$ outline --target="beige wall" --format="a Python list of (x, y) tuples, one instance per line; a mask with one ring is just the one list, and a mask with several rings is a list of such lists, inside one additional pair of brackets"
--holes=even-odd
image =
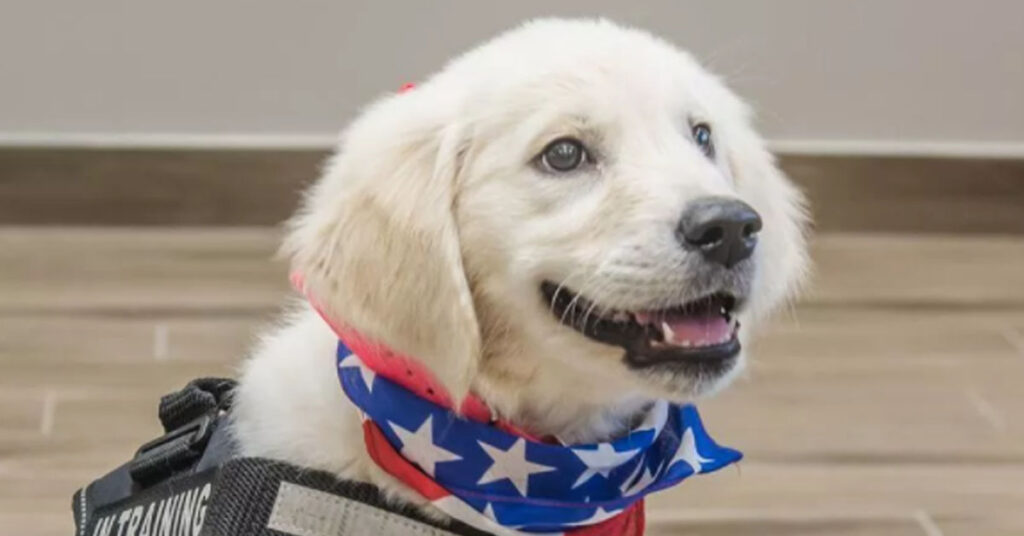
[(329, 136), (372, 96), (432, 71), (449, 56), (525, 18), (542, 15), (601, 15), (648, 28), (694, 51), (759, 107), (765, 132), (775, 140), (880, 144), (892, 141), (926, 144), (939, 141), (1024, 148), (1024, 0), (724, 0), (706, 1), (544, 0), (459, 1), (163, 0), (0, 0), (0, 140), (99, 133), (131, 137), (137, 134)]

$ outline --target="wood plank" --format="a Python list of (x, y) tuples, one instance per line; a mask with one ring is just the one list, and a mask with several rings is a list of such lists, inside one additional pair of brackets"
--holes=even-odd
[[(721, 442), (740, 447), (751, 460), (784, 461), (812, 461), (845, 465), (866, 465), (882, 463), (959, 463), (967, 461), (989, 464), (1024, 462), (1024, 396), (1004, 388), (997, 397), (979, 385), (965, 386), (958, 370), (933, 369), (916, 373), (894, 373), (881, 366), (879, 374), (828, 378), (780, 376), (761, 371), (749, 382), (741, 382), (720, 396), (702, 403), (702, 410), (710, 428)], [(990, 369), (990, 375), (1007, 374), (1007, 367), (999, 365)]]
[(74, 526), (70, 513), (63, 517), (58, 517), (50, 513), (59, 509), (68, 509), (70, 503), (60, 506), (58, 501), (49, 501), (45, 503), (34, 503), (37, 508), (45, 505), (47, 512), (36, 512), (30, 510), (26, 511), (23, 502), (17, 502), (7, 503), (0, 500), (0, 526), (12, 530), (11, 534), (16, 534), (20, 536), (65, 536), (74, 532)]
[(998, 464), (994, 465), (929, 463), (905, 464), (838, 465), (809, 462), (787, 463), (763, 463), (746, 460), (736, 469), (730, 469), (688, 480), (678, 487), (649, 496), (648, 507), (654, 517), (662, 516), (771, 519), (780, 517), (811, 520), (822, 517), (892, 518), (913, 516), (917, 511), (924, 511), (938, 518), (967, 518), (1020, 519), (1024, 514), (1020, 507), (1024, 502), (1024, 464)]
[[(13, 393), (6, 393), (0, 388), (0, 435), (4, 435), (16, 433), (27, 433), (34, 434), (39, 433), (44, 407), (44, 400), (45, 392), (41, 389), (35, 389), (30, 393), (23, 392)], [(12, 367), (8, 365), (4, 368)]]
[(52, 363), (22, 362), (5, 366), (4, 374), (0, 376), (0, 389), (22, 392), (30, 385), (43, 392), (47, 389), (55, 389), (62, 398), (65, 393), (89, 393), (111, 389), (148, 392), (154, 397), (184, 386), (183, 381), (201, 376), (230, 375), (235, 371), (233, 365), (191, 361), (127, 362), (118, 364), (102, 363), (68, 363), (61, 365), (57, 371)]
[(213, 229), (191, 232), (180, 230), (139, 230), (117, 229), (90, 230), (58, 228), (0, 228), (0, 312), (41, 313), (96, 312), (127, 316), (153, 311), (163, 313), (208, 311), (232, 314), (269, 311), (278, 308), (289, 289), (284, 264), (271, 260), (278, 243), (275, 230), (255, 228)]
[(831, 519), (793, 519), (779, 520), (770, 518), (735, 520), (724, 519), (716, 520), (688, 520), (668, 522), (649, 522), (646, 536), (669, 536), (688, 535), (711, 536), (747, 536), (755, 534), (759, 536), (817, 536), (821, 535), (840, 536), (866, 535), (879, 536), (923, 536), (920, 526), (911, 519), (851, 519), (839, 517)]
[(58, 366), (92, 364), (111, 366), (136, 363), (156, 365), (163, 361), (208, 363), (212, 365), (238, 363), (255, 341), (258, 329), (276, 320), (276, 315), (269, 312), (261, 315), (230, 315), (206, 317), (200, 314), (192, 316), (113, 317), (101, 315), (77, 315), (73, 316), (31, 315), (5, 316), (0, 324), (0, 358), (12, 366)]
[(1007, 515), (977, 516), (938, 516), (935, 520), (943, 536), (1019, 536), (1024, 533), (1024, 515), (1011, 514)]
[(853, 307), (898, 305), (905, 309), (930, 307), (1021, 308), (1024, 304), (1024, 242), (1021, 238), (985, 236), (963, 241), (954, 236), (878, 235), (838, 233), (817, 236), (814, 240), (813, 256), (816, 274), (810, 291), (805, 300), (808, 304)]
[(897, 307), (891, 308), (820, 308), (811, 303), (804, 303), (792, 314), (780, 316), (762, 331), (754, 342), (753, 350), (757, 353), (799, 360), (804, 367), (827, 366), (860, 367), (860, 359), (847, 359), (851, 354), (887, 359), (892, 364), (906, 363), (915, 366), (917, 360), (936, 360), (968, 356), (972, 359), (1002, 358), (1017, 351), (1004, 335), (1007, 327), (1018, 321), (1024, 321), (1024, 310), (957, 310), (931, 309), (908, 312)]

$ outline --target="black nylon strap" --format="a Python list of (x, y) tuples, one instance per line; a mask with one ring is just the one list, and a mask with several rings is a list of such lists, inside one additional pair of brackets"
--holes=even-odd
[(190, 382), (186, 387), (179, 391), (163, 396), (160, 401), (159, 410), (159, 417), (164, 429), (168, 433), (193, 421), (224, 403), (236, 384), (234, 380), (219, 378), (200, 378)]
[(190, 468), (200, 459), (222, 413), (229, 409), (232, 389), (237, 385), (233, 380), (214, 378), (203, 378), (192, 381), (180, 391), (162, 397), (159, 409), (159, 416), (167, 434), (142, 446), (129, 464), (129, 472), (133, 480), (143, 486), (147, 486)]

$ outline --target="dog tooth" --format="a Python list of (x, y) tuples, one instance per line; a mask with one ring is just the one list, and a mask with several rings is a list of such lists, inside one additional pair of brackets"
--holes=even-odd
[(693, 346), (693, 343), (691, 341), (687, 340), (683, 340), (682, 342), (681, 340), (681, 346), (684, 347), (689, 347)]
[(675, 342), (674, 339), (674, 333), (671, 328), (671, 327), (668, 323), (663, 321), (661, 326), (663, 330), (663, 335), (666, 342), (671, 343)]

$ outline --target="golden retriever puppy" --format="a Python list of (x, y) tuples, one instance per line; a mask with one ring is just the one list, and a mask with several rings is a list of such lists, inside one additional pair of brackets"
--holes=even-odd
[[(747, 106), (687, 53), (645, 32), (600, 20), (539, 20), (520, 26), (462, 55), (411, 91), (387, 95), (370, 106), (344, 131), (334, 155), (289, 226), (283, 250), (324, 313), (367, 338), (419, 361), (457, 401), (472, 392), (497, 418), (536, 437), (554, 438), (566, 445), (607, 441), (624, 435), (659, 399), (686, 404), (726, 386), (745, 366), (744, 346), (757, 323), (791, 296), (806, 270), (803, 198), (778, 169), (753, 127)], [(244, 455), (271, 457), (377, 485), (394, 498), (426, 506), (426, 500), (379, 468), (366, 452), (360, 413), (338, 387), (335, 333), (309, 305), (302, 305), (269, 333), (245, 364), (235, 403), (233, 429)]]

